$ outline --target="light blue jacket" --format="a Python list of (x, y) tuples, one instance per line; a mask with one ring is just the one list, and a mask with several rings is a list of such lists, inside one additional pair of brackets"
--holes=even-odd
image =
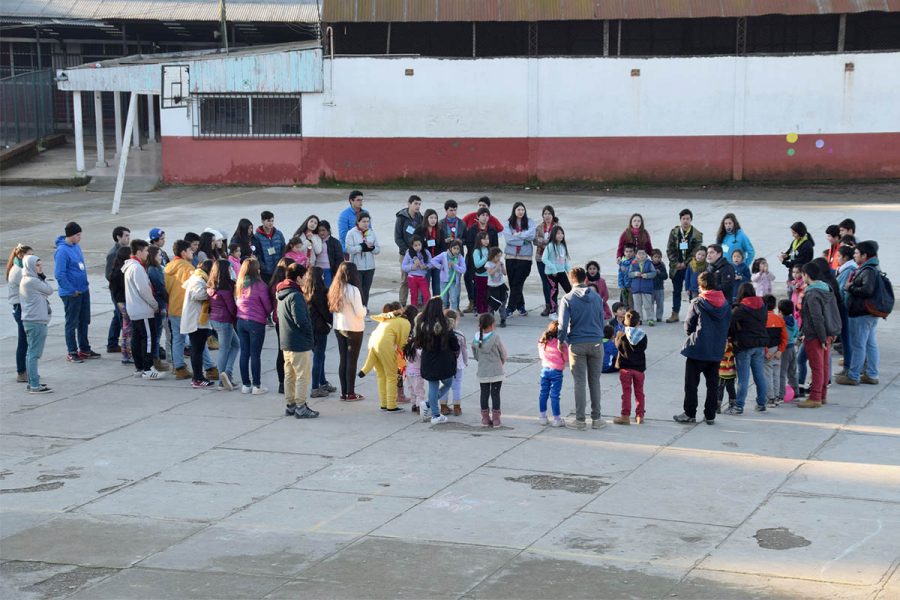
[(743, 251), (745, 264), (752, 264), (755, 253), (754, 247), (742, 229), (732, 233), (726, 233), (720, 245), (722, 246), (724, 255), (727, 261), (733, 265), (732, 254), (737, 248)]
[(546, 275), (553, 275), (559, 273), (566, 273), (571, 269), (569, 261), (569, 257), (565, 247), (555, 242), (550, 242), (543, 251), (542, 261), (544, 265)]

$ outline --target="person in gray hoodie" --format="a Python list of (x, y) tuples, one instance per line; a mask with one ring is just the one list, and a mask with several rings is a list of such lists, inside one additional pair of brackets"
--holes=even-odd
[(593, 285), (586, 284), (587, 276), (585, 269), (581, 267), (571, 269), (568, 276), (573, 288), (560, 302), (559, 311), (559, 329), (558, 340), (560, 344), (569, 343), (570, 369), (573, 375), (575, 390), (576, 417), (574, 421), (567, 421), (567, 427), (579, 430), (586, 429), (586, 387), (590, 390), (592, 429), (599, 429), (605, 426), (601, 418), (601, 392), (599, 379), (603, 365), (603, 302)]
[(28, 346), (26, 361), (29, 393), (36, 394), (51, 393), (52, 389), (41, 383), (38, 371), (38, 362), (42, 355), (47, 334), (51, 311), (48, 298), (54, 291), (50, 284), (46, 282), (42, 269), (41, 259), (34, 255), (23, 256), (23, 275), (19, 285), (19, 300), (22, 312), (21, 319), (27, 336)]
[(804, 280), (807, 284), (801, 307), (801, 333), (803, 337), (803, 343), (812, 373), (812, 377), (807, 400), (797, 403), (798, 408), (817, 408), (826, 403), (831, 346), (834, 340), (841, 332), (840, 313), (835, 295), (827, 283), (823, 280), (824, 276), (819, 267), (812, 261), (802, 266)]
[(149, 242), (137, 239), (130, 242), (132, 256), (126, 261), (121, 269), (124, 275), (126, 310), (132, 324), (131, 349), (137, 375), (144, 379), (157, 380), (164, 377), (165, 373), (160, 372), (154, 367), (152, 350), (154, 345), (158, 344), (156, 321), (155, 315), (159, 307), (154, 295), (147, 270), (149, 251)]

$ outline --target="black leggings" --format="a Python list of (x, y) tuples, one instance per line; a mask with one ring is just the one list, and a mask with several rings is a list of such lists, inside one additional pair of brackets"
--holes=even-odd
[(480, 402), (482, 410), (488, 410), (489, 408), (488, 401), (490, 396), (491, 402), (491, 409), (499, 411), (500, 409), (500, 390), (503, 382), (493, 382), (489, 383), (480, 383)]
[(507, 306), (510, 311), (519, 309), (524, 311), (525, 307), (525, 302), (523, 294), (523, 287), (531, 272), (532, 264), (529, 256), (529, 260), (511, 259), (506, 260), (510, 292)]
[[(276, 361), (276, 369), (279, 385), (279, 386), (283, 385), (284, 381), (284, 355), (279, 343)], [(276, 339), (280, 340), (280, 326), (277, 322), (275, 326), (276, 332)]]
[(566, 294), (570, 292), (572, 288), (568, 278), (568, 273), (566, 272), (552, 274), (546, 276), (550, 285), (551, 295), (551, 310), (555, 313), (558, 309), (558, 297), (559, 289), (561, 286)]
[(193, 373), (193, 380), (202, 381), (206, 379), (203, 367), (203, 354), (209, 335), (209, 329), (202, 328), (188, 334), (190, 343), (190, 356)]
[(729, 399), (732, 403), (736, 398), (736, 391), (735, 384), (736, 378), (721, 378), (720, 376), (718, 387), (718, 403), (723, 403), (725, 393), (727, 389)]
[(360, 331), (336, 331), (336, 336), (339, 355), (339, 377), (342, 396), (354, 394), (358, 360), (360, 354), (364, 332)]

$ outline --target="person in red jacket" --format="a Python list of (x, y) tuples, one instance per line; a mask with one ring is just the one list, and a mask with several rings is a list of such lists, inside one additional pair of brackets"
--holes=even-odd
[(782, 402), (782, 398), (778, 397), (778, 391), (782, 389), (780, 385), (781, 373), (781, 358), (787, 347), (788, 341), (788, 334), (786, 324), (782, 316), (775, 312), (777, 301), (774, 295), (769, 294), (762, 297), (767, 309), (766, 328), (768, 336), (768, 342), (764, 352), (765, 364), (765, 377), (767, 384), (767, 406), (772, 407), (778, 406)]
[[(485, 207), (490, 209), (491, 201), (488, 196), (484, 196), (478, 199), (478, 206), (476, 210), (464, 216), (463, 219), (467, 229), (472, 228), (477, 221), (478, 209)], [(504, 229), (503, 223), (491, 214), (487, 226), (494, 228), (500, 234)]]

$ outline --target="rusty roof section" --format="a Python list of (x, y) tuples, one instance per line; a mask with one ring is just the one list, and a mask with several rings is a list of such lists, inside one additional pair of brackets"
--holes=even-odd
[(431, 22), (535, 21), (726, 17), (745, 17), (772, 14), (795, 15), (816, 15), (850, 13), (873, 11), (900, 12), (900, 0), (555, 0), (324, 0), (323, 20), (327, 22)]

